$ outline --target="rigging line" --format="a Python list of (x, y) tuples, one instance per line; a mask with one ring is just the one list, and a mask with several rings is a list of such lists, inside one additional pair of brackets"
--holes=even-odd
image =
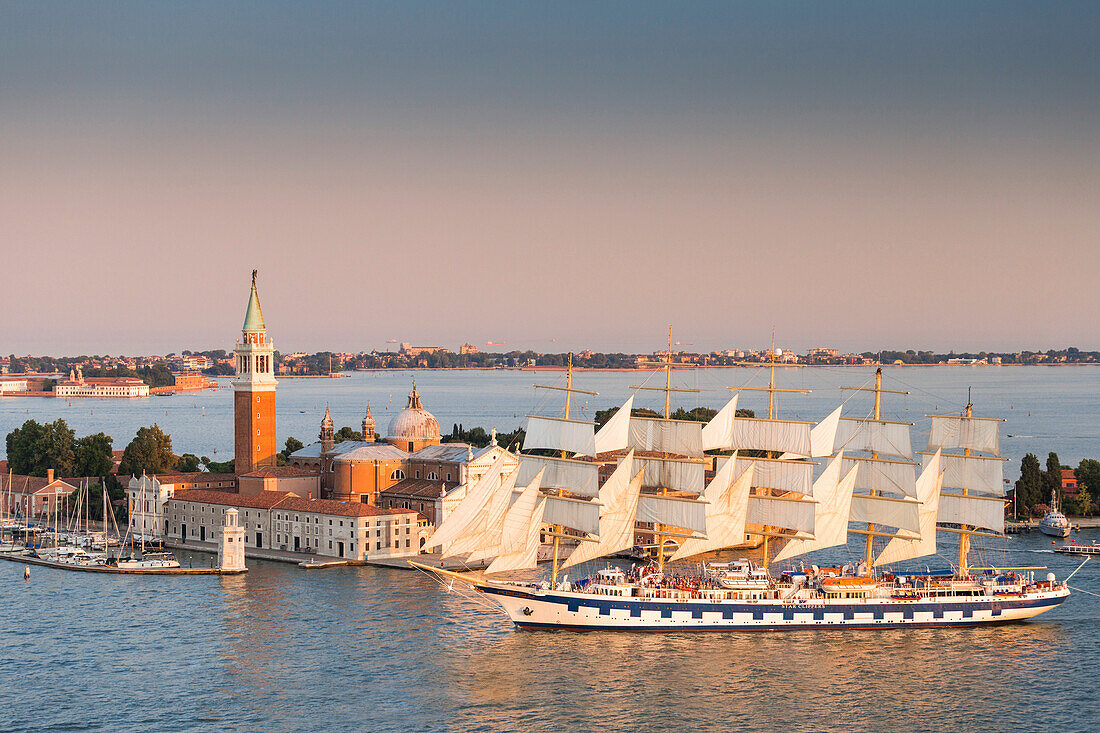
[(1088, 591), (1075, 587), (1066, 585), (1074, 591), (1096, 597), (1100, 597), (1100, 594), (1095, 593)]

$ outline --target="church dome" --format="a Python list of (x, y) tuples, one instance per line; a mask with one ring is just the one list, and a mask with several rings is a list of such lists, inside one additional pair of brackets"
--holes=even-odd
[(420, 396), (416, 389), (414, 383), (412, 391), (409, 396), (406, 408), (397, 415), (389, 425), (389, 440), (440, 440), (441, 434), (439, 423), (433, 415), (422, 407)]

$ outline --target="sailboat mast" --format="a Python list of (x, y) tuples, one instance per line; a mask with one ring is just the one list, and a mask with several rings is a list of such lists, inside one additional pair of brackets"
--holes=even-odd
[[(874, 395), (875, 394), (873, 415), (875, 420), (881, 420), (882, 410), (882, 370), (880, 365), (876, 370)], [(867, 527), (868, 533), (866, 538), (865, 561), (865, 566), (870, 573), (873, 560), (874, 523), (868, 523)], [(878, 452), (872, 452), (872, 459), (878, 459)], [(875, 489), (871, 489), (871, 496), (876, 496), (878, 492)]]
[[(664, 416), (666, 420), (670, 418), (671, 412), (671, 399), (672, 343), (672, 325), (669, 326), (668, 346), (665, 357), (665, 369), (666, 375)], [(665, 536), (661, 534), (656, 534), (658, 558), (658, 571), (662, 574), (665, 562), (665, 550), (664, 546)], [(654, 528), (657, 533), (664, 529), (662, 524), (656, 523)], [(667, 496), (667, 487), (662, 487), (661, 496)], [(662, 457), (667, 459), (669, 454), (663, 451)]]
[[(959, 548), (958, 571), (959, 577), (965, 577), (968, 573), (968, 555), (970, 547), (970, 535), (967, 525), (963, 524), (959, 526), (961, 531), (959, 538), (960, 539)], [(972, 418), (973, 406), (968, 396), (968, 403), (964, 410), (963, 416), (966, 418)], [(969, 447), (964, 449), (963, 455), (968, 458), (971, 454), (971, 450)], [(969, 490), (965, 485), (962, 489), (962, 495), (967, 497)]]
[[(552, 586), (556, 588), (560, 559), (560, 545), (563, 529), (562, 525), (554, 525), (554, 533), (552, 567)], [(573, 374), (572, 355), (570, 350), (568, 357), (566, 380), (565, 403), (564, 418), (569, 420), (571, 411), (571, 398)], [(568, 458), (568, 452), (563, 450), (560, 454), (562, 458)], [(563, 495), (563, 490), (559, 488), (557, 492), (559, 497)]]

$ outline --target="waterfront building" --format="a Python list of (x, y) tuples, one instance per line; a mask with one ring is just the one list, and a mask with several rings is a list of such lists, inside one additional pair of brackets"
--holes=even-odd
[(479, 353), (479, 348), (470, 343), (466, 343), (461, 346), (459, 351), (460, 355), (470, 355)]
[(54, 395), (59, 398), (135, 398), (148, 397), (151, 389), (141, 379), (133, 377), (115, 377), (85, 378), (80, 369), (70, 372), (69, 378), (58, 382), (54, 388)]
[(74, 484), (95, 479), (70, 479), (66, 480), (55, 477), (53, 469), (48, 469), (46, 477), (42, 477), (6, 474), (0, 477), (0, 504), (6, 517), (42, 518), (55, 515), (60, 504), (78, 488)]
[(244, 534), (244, 552), (268, 550), (311, 552), (318, 555), (357, 560), (416, 555), (430, 532), (426, 520), (413, 511), (383, 509), (358, 502), (302, 498), (288, 492), (268, 491), (259, 494), (247, 495), (213, 491), (193, 490), (177, 493), (167, 502), (165, 520), (167, 541), (176, 543), (213, 542), (224, 522), (227, 510), (237, 510), (239, 524)]
[(409, 357), (417, 357), (421, 355), (430, 354), (437, 352), (449, 351), (443, 347), (437, 346), (414, 346), (406, 342), (401, 343), (399, 353)]
[(28, 380), (25, 378), (6, 378), (0, 380), (0, 394), (13, 394), (27, 392), (29, 388)]
[(234, 396), (234, 452), (235, 468), (238, 474), (246, 474), (260, 467), (275, 465), (277, 449), (275, 409), (276, 381), (274, 377), (274, 343), (268, 338), (256, 287), (257, 271), (253, 270), (251, 289), (241, 336), (234, 349), (236, 376), (233, 382)]
[(131, 476), (125, 489), (130, 519), (134, 533), (148, 537), (161, 536), (167, 529), (164, 524), (165, 508), (168, 501), (176, 492), (198, 489), (235, 493), (237, 489), (237, 476), (233, 474), (218, 474), (203, 472), (190, 473)]

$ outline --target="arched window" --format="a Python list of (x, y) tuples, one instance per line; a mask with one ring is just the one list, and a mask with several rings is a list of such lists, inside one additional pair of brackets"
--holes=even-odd
[(399, 469), (395, 469), (390, 476), (391, 480), (398, 480), (396, 481), (405, 480), (406, 476), (403, 470)]
[(429, 471), (426, 478), (429, 480), (438, 480), (438, 474), (434, 471)]

